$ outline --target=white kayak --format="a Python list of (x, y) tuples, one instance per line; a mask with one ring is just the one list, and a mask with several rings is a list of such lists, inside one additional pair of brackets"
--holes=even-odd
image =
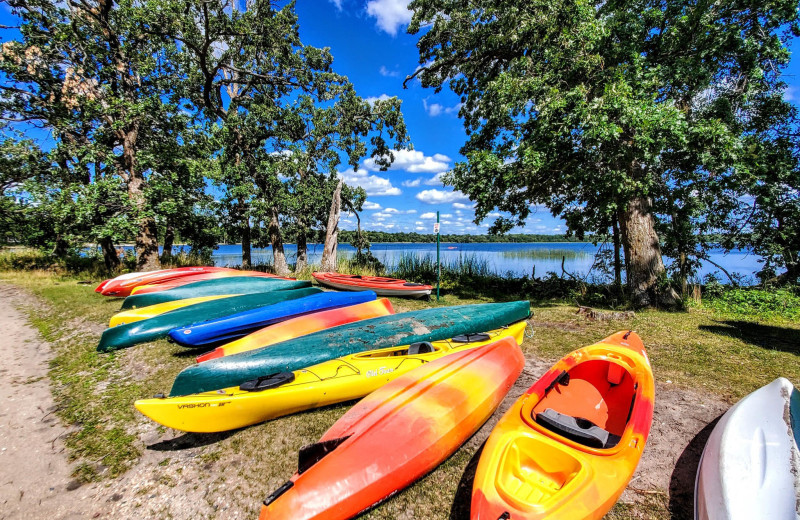
[(779, 378), (750, 394), (733, 406), (720, 420), (713, 430), (704, 449), (698, 470), (695, 488), (695, 520), (800, 520), (800, 452), (796, 441), (800, 438), (800, 394), (786, 378)]

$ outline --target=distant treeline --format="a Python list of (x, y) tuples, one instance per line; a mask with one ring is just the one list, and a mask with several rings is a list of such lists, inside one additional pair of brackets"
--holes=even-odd
[[(476, 235), (463, 234), (440, 234), (440, 242), (463, 243), (522, 243), (545, 242), (582, 242), (591, 241), (591, 236), (580, 240), (574, 236), (534, 234)], [(422, 234), (414, 232), (400, 232), (392, 233), (380, 231), (361, 231), (368, 241), (372, 243), (393, 242), (426, 243), (436, 242), (436, 234)], [(356, 231), (339, 231), (339, 243), (352, 243), (356, 236)]]

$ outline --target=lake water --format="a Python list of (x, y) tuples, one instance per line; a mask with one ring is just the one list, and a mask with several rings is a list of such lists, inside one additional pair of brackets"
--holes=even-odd
[[(441, 261), (445, 264), (457, 262), (461, 258), (470, 257), (487, 262), (491, 269), (500, 274), (509, 274), (514, 277), (529, 276), (535, 271), (536, 276), (540, 277), (551, 271), (561, 274), (562, 257), (564, 261), (564, 269), (573, 274), (583, 276), (587, 274), (599, 276), (603, 273), (591, 268), (600, 247), (589, 243), (442, 243), (440, 247)], [(372, 254), (388, 267), (395, 265), (403, 254), (436, 257), (436, 244), (408, 243), (374, 243), (371, 248)], [(753, 278), (754, 273), (760, 268), (757, 256), (744, 251), (725, 253), (721, 250), (712, 250), (709, 257), (730, 272)], [(216, 266), (233, 266), (241, 264), (241, 245), (220, 245), (211, 256)], [(272, 264), (272, 249), (262, 249), (251, 249), (253, 264)], [(323, 248), (322, 244), (309, 244), (309, 263), (320, 263)], [(349, 244), (339, 244), (339, 257), (351, 257), (356, 251)], [(294, 263), (296, 255), (296, 245), (285, 244), (285, 253), (289, 262)], [(705, 263), (698, 274), (702, 276), (719, 270), (710, 263)], [(726, 280), (725, 276), (720, 273), (720, 278)]]

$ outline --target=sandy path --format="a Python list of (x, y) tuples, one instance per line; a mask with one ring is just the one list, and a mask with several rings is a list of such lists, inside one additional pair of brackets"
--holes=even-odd
[(71, 470), (64, 454), (64, 447), (61, 438), (66, 430), (54, 414), (54, 405), (50, 390), (50, 382), (46, 375), (51, 354), (48, 346), (28, 324), (26, 318), (17, 308), (23, 301), (22, 293), (11, 287), (0, 284), (0, 357), (3, 361), (0, 371), (0, 384), (9, 393), (0, 406), (0, 500), (0, 519), (30, 518), (34, 510), (38, 517), (59, 518), (85, 518), (85, 512), (77, 492), (68, 492), (78, 486), (70, 476)]

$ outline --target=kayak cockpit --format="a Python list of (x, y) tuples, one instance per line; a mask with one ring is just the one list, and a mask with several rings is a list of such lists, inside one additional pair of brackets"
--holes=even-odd
[(630, 372), (621, 364), (606, 359), (595, 359), (583, 362), (568, 371), (562, 372), (525, 417), (526, 422), (533, 421), (543, 429), (587, 447), (597, 449), (611, 449), (618, 444), (630, 419), (636, 391), (636, 385)]
[(353, 356), (358, 359), (369, 359), (393, 357), (426, 354), (442, 350), (431, 342), (419, 342), (410, 345), (399, 347), (364, 352)]

